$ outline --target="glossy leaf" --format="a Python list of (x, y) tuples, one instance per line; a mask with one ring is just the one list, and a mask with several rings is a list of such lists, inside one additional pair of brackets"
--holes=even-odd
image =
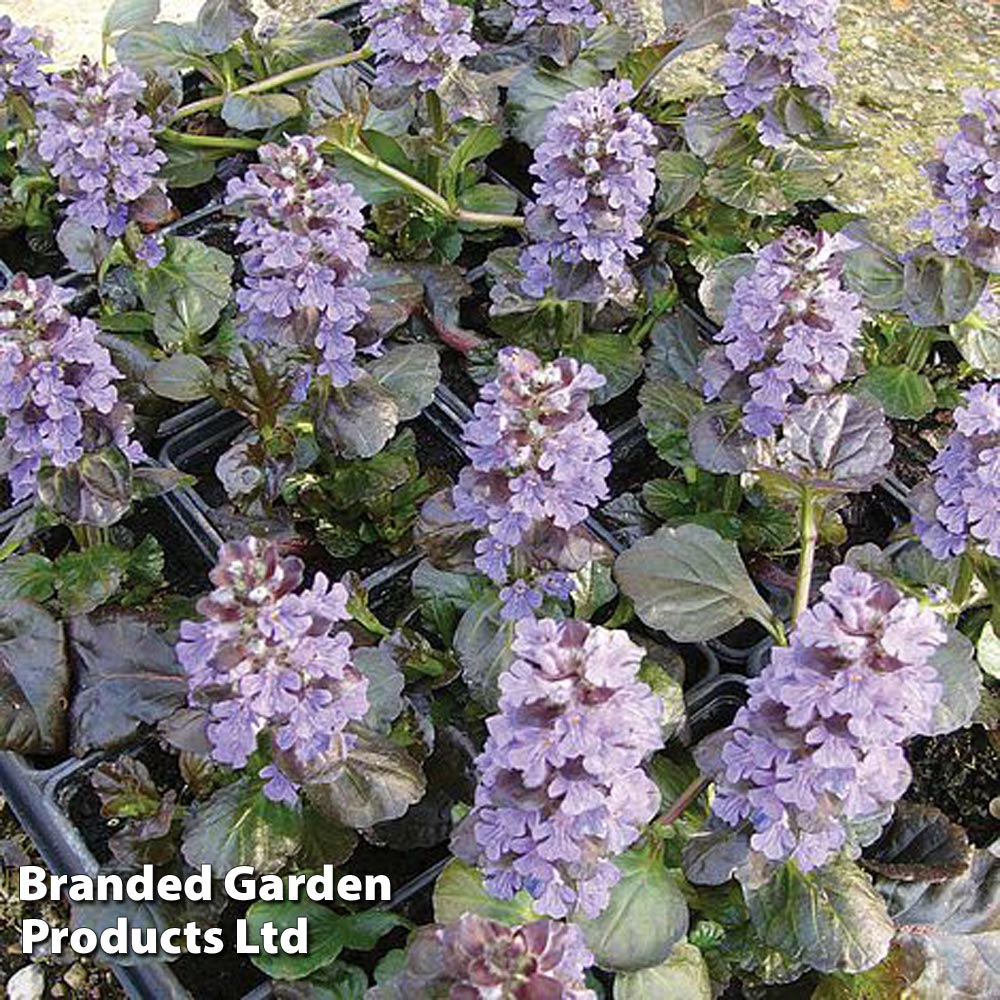
[(713, 994), (708, 968), (700, 950), (684, 940), (675, 945), (666, 961), (659, 965), (634, 972), (621, 973), (614, 978), (613, 1000), (664, 1000), (675, 997), (679, 1000), (712, 1000)]
[(358, 742), (345, 761), (336, 765), (316, 780), (310, 781), (304, 788), (305, 797), (317, 811), (331, 820), (349, 828), (362, 829), (402, 816), (411, 805), (424, 795), (426, 784), (420, 765), (404, 750), (387, 739), (366, 732), (359, 735)]
[(241, 778), (215, 792), (208, 801), (198, 806), (187, 818), (183, 832), (182, 853), (188, 864), (196, 868), (203, 864), (210, 864), (214, 878), (222, 878), (230, 869), (242, 865), (250, 865), (260, 874), (276, 872), (295, 854), (299, 847), (301, 822), (299, 813), (282, 804), (273, 803), (264, 796), (259, 783), (246, 778)]
[(76, 669), (77, 691), (71, 705), (71, 741), (73, 752), (81, 756), (94, 749), (107, 749), (120, 745), (133, 737), (142, 725), (155, 725), (185, 703), (187, 695), (187, 682), (184, 670), (177, 662), (173, 646), (142, 617), (121, 614), (101, 620), (83, 616), (75, 618), (68, 625), (69, 642)]
[(188, 402), (205, 398), (209, 393), (212, 377), (211, 370), (203, 359), (194, 355), (179, 353), (157, 362), (147, 374), (145, 380), (148, 387), (159, 396), (175, 401)]
[(684, 208), (698, 192), (706, 173), (705, 164), (696, 156), (686, 151), (661, 151), (656, 158), (656, 174), (658, 182), (655, 205), (658, 216), (668, 218)]
[(514, 658), (510, 648), (514, 634), (514, 624), (500, 618), (501, 602), (495, 594), (490, 593), (482, 596), (463, 613), (454, 635), (453, 645), (463, 669), (463, 677), (474, 697), (488, 709), (496, 706), (498, 695), (498, 679), (501, 672), (509, 666)]
[(876, 965), (886, 957), (895, 929), (884, 902), (866, 874), (855, 864), (845, 859), (838, 859), (821, 868), (805, 873), (798, 871), (792, 863), (787, 863), (764, 885), (746, 892), (747, 903), (755, 932), (765, 944), (780, 951), (790, 960), (804, 963), (821, 972), (859, 972)]
[(869, 394), (875, 398), (887, 416), (901, 419), (918, 420), (935, 408), (938, 397), (928, 377), (903, 365), (872, 367), (856, 384), (855, 389), (862, 394)]
[(1000, 977), (1000, 858), (988, 850), (976, 850), (967, 872), (942, 883), (879, 881), (878, 886), (897, 925), (897, 943), (912, 974), (907, 996), (913, 1000), (959, 1000), (993, 1000)]
[(368, 458), (378, 453), (394, 435), (399, 418), (399, 407), (393, 394), (368, 374), (343, 387), (333, 389), (315, 418), (316, 430), (339, 454), (347, 458)]
[(226, 124), (241, 131), (257, 131), (270, 129), (297, 115), (302, 108), (298, 98), (288, 94), (266, 93), (264, 94), (232, 94), (226, 97), (221, 110), (221, 117)]
[(752, 584), (735, 543), (723, 540), (715, 531), (688, 523), (679, 527), (664, 527), (648, 538), (641, 539), (618, 558), (614, 571), (621, 590), (632, 599), (637, 614), (646, 625), (661, 629), (677, 641), (701, 641), (722, 634), (748, 618), (754, 618), (768, 626), (772, 619), (772, 612)]
[(531, 922), (539, 918), (532, 908), (532, 897), (522, 889), (511, 900), (501, 900), (491, 895), (483, 888), (482, 875), (475, 867), (453, 857), (448, 862), (435, 883), (433, 894), (434, 920), (439, 923), (447, 923), (457, 920), (465, 913), (474, 913), (481, 917), (512, 926)]
[(367, 366), (369, 374), (385, 389), (389, 391), (396, 403), (399, 422), (414, 419), (430, 404), (441, 378), (439, 352), (432, 345), (419, 343), (393, 346)]
[(892, 820), (875, 843), (866, 848), (862, 862), (863, 866), (876, 874), (899, 881), (940, 882), (960, 874), (968, 868), (972, 854), (968, 838), (963, 828), (953, 822), (939, 809), (902, 800), (896, 803)]
[(374, 948), (380, 938), (394, 928), (405, 924), (405, 920), (396, 914), (383, 910), (370, 909), (363, 912), (340, 914), (316, 901), (294, 901), (256, 902), (247, 910), (248, 941), (259, 945), (263, 940), (261, 931), (264, 923), (271, 923), (279, 934), (287, 928), (295, 927), (300, 918), (306, 918), (308, 929), (308, 953), (304, 955), (286, 954), (268, 955), (264, 951), (251, 957), (252, 963), (273, 978), (287, 980), (301, 979), (332, 963), (343, 950), (368, 951)]
[(972, 644), (964, 635), (949, 625), (944, 625), (947, 641), (935, 651), (929, 662), (937, 671), (943, 694), (935, 705), (931, 724), (924, 734), (931, 736), (941, 735), (969, 725), (979, 704), (982, 692), (982, 679), (974, 657)]
[(50, 754), (64, 752), (67, 740), (66, 705), (68, 700), (70, 676), (62, 625), (44, 608), (27, 600), (15, 599), (0, 603), (0, 748), (25, 753)]
[(622, 879), (612, 888), (610, 901), (605, 910), (595, 919), (577, 918), (575, 922), (581, 927), (588, 947), (594, 955), (596, 964), (603, 968), (623, 973), (660, 965), (668, 958), (674, 945), (687, 934), (689, 916), (687, 903), (674, 875), (665, 868), (661, 859), (638, 851), (632, 851), (616, 857), (615, 863), (622, 872)]
[(904, 264), (904, 286), (902, 308), (913, 323), (920, 327), (939, 326), (960, 322), (978, 304), (986, 284), (986, 274), (978, 270), (963, 257), (947, 257), (925, 247), (908, 254)]

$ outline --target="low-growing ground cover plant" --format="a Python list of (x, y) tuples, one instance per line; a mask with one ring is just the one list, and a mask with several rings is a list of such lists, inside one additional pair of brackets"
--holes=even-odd
[[(370, 1), (337, 20), (259, 21), (242, 0), (208, 0), (193, 23), (161, 21), (156, 3), (115, 0), (106, 17), (103, 59), (59, 70), (48, 61), (44, 31), (0, 18), (0, 468), (5, 506), (0, 554), (0, 745), (46, 763), (95, 751), (68, 797), (101, 864), (303, 875), (326, 864), (434, 883), (417, 902), (376, 910), (293, 901), (254, 903), (250, 926), (308, 918), (315, 947), (306, 956), (257, 956), (239, 975), (275, 979), (278, 996), (449, 998), (803, 996), (989, 1000), (1000, 993), (996, 682), (1000, 675), (1000, 308), (1000, 91), (970, 91), (928, 172), (927, 205), (904, 252), (889, 250), (873, 223), (830, 204), (828, 151), (848, 144), (829, 96), (838, 4), (833, 0), (665, 1), (666, 35), (646, 35), (620, 3)], [(668, 62), (711, 44), (721, 49), (711, 94), (683, 99), (658, 84)]]

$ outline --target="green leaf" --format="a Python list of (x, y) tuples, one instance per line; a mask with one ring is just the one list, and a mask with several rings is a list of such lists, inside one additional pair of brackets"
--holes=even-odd
[(618, 974), (615, 978), (613, 989), (613, 1000), (666, 1000), (671, 997), (680, 1000), (712, 1000), (712, 985), (707, 966), (700, 950), (685, 940), (675, 945), (666, 961), (660, 965), (638, 971)]
[(159, 145), (167, 157), (167, 162), (161, 166), (159, 174), (171, 188), (192, 188), (208, 182), (215, 176), (217, 162), (225, 156), (226, 150), (212, 150), (179, 144), (160, 138)]
[(928, 663), (936, 669), (943, 692), (934, 707), (931, 725), (924, 735), (934, 736), (944, 734), (969, 725), (979, 704), (982, 692), (982, 682), (980, 672), (974, 658), (972, 644), (965, 636), (949, 625), (943, 625), (946, 635), (946, 642), (937, 648)]
[(686, 151), (661, 151), (656, 158), (656, 174), (659, 184), (656, 194), (655, 208), (659, 217), (668, 218), (684, 208), (697, 193), (707, 172), (706, 165), (696, 156)]
[(688, 430), (689, 423), (704, 408), (704, 401), (700, 393), (676, 380), (664, 379), (644, 382), (639, 393), (639, 418), (645, 428), (650, 442), (661, 459), (675, 466), (690, 465), (692, 458)]
[(994, 317), (988, 318), (980, 312), (974, 311), (957, 323), (952, 324), (950, 330), (952, 338), (965, 360), (974, 368), (983, 372), (991, 378), (1000, 378), (1000, 321)]
[(272, 802), (264, 796), (260, 783), (244, 777), (216, 791), (209, 800), (189, 814), (184, 826), (182, 852), (186, 861), (196, 868), (203, 864), (210, 864), (214, 878), (221, 878), (232, 868), (243, 865), (253, 866), (259, 874), (277, 872), (297, 852), (300, 843), (301, 813), (282, 804)]
[(742, 253), (728, 256), (714, 263), (708, 268), (698, 289), (699, 299), (708, 317), (720, 326), (725, 323), (729, 305), (736, 282), (753, 271), (755, 264), (754, 255)]
[(289, 94), (273, 93), (264, 94), (231, 94), (226, 97), (221, 110), (221, 117), (226, 124), (235, 129), (242, 131), (254, 131), (270, 129), (299, 114), (302, 108), (299, 99)]
[(199, 337), (213, 327), (230, 298), (233, 261), (224, 251), (207, 245), (196, 239), (183, 237), (170, 237), (165, 240), (166, 257), (156, 268), (139, 271), (137, 278), (144, 307), (154, 314), (154, 331), (161, 344), (168, 349), (178, 347), (187, 340)]
[(605, 376), (606, 384), (592, 394), (594, 403), (598, 405), (616, 397), (632, 386), (642, 373), (643, 365), (643, 356), (640, 348), (623, 335), (608, 333), (587, 333), (575, 340), (567, 353), (581, 361), (589, 363)]
[(109, 332), (126, 333), (138, 333), (151, 332), (153, 328), (153, 318), (150, 313), (140, 310), (135, 310), (100, 317), (100, 323), (102, 330)]
[(410, 806), (421, 799), (426, 789), (426, 782), (420, 766), (407, 752), (389, 740), (367, 731), (357, 733), (357, 741), (346, 759), (318, 778), (310, 781), (304, 786), (305, 797), (323, 816), (344, 826), (355, 829), (364, 829), (404, 815)]
[(992, 622), (987, 622), (982, 629), (977, 645), (977, 658), (979, 665), (983, 672), (996, 679), (1000, 680), (1000, 639), (997, 635)]
[(821, 197), (828, 192), (829, 185), (824, 164), (792, 152), (772, 169), (760, 169), (748, 163), (741, 163), (729, 166), (710, 168), (704, 180), (705, 191), (724, 203), (756, 215), (771, 215), (786, 211), (799, 202)]
[(171, 400), (185, 402), (203, 399), (208, 395), (211, 387), (212, 373), (206, 362), (196, 355), (179, 353), (155, 363), (145, 378), (148, 388), (158, 395)]
[(104, 603), (118, 592), (124, 581), (129, 560), (129, 553), (111, 544), (99, 544), (80, 550), (70, 550), (60, 555), (55, 562), (55, 584), (63, 611), (69, 616), (88, 613)]
[(679, 527), (662, 527), (652, 536), (640, 540), (617, 559), (615, 573), (620, 588), (634, 602), (636, 613), (646, 625), (661, 629), (677, 641), (700, 641), (720, 635), (750, 617), (771, 628), (773, 616), (771, 610), (753, 586), (735, 543), (723, 540), (715, 531), (688, 523)]
[(966, 832), (937, 808), (901, 800), (896, 803), (892, 820), (875, 843), (866, 848), (861, 864), (868, 870), (882, 876), (900, 881), (916, 881), (939, 882), (959, 875), (969, 867), (972, 852)]
[(439, 923), (449, 923), (458, 919), (465, 913), (473, 913), (481, 917), (512, 926), (529, 923), (539, 918), (532, 906), (533, 900), (525, 890), (519, 890), (511, 900), (501, 900), (487, 893), (483, 886), (482, 875), (475, 867), (453, 857), (441, 872), (434, 886), (433, 897), (434, 920)]
[(872, 367), (856, 384), (856, 389), (863, 393), (868, 393), (878, 401), (887, 416), (894, 418), (918, 420), (935, 408), (937, 396), (933, 386), (926, 376), (904, 365)]
[(483, 159), (503, 145), (503, 138), (499, 129), (492, 124), (475, 126), (461, 141), (451, 154), (445, 167), (447, 174), (454, 178), (459, 178), (467, 166), (477, 160)]
[(600, 85), (604, 78), (602, 71), (585, 60), (578, 59), (570, 67), (560, 70), (547, 69), (541, 66), (526, 66), (513, 80), (508, 91), (508, 106), (514, 118), (514, 136), (533, 148), (543, 139), (545, 119), (552, 108), (578, 89)]
[(352, 914), (339, 914), (319, 903), (307, 901), (256, 902), (247, 911), (248, 942), (263, 945), (262, 928), (265, 923), (272, 923), (279, 933), (295, 926), (299, 918), (305, 918), (307, 923), (308, 954), (303, 955), (283, 954), (271, 955), (263, 953), (251, 957), (252, 963), (272, 978), (286, 980), (299, 980), (334, 962), (343, 950), (368, 951), (375, 947), (381, 937), (396, 927), (406, 925), (405, 919), (391, 912), (374, 909)]
[(938, 253), (929, 248), (919, 248), (906, 257), (904, 268), (903, 310), (914, 324), (921, 327), (943, 326), (961, 321), (979, 302), (986, 284), (986, 274), (978, 270), (963, 257), (949, 257)]
[(375, 732), (388, 733), (392, 722), (400, 715), (404, 706), (402, 695), (405, 684), (403, 673), (390, 655), (379, 647), (358, 647), (352, 653), (352, 663), (368, 681), (367, 698), (369, 707), (363, 721), (364, 725)]
[(184, 70), (204, 62), (206, 51), (193, 24), (176, 24), (168, 22), (158, 22), (129, 30), (119, 38), (114, 46), (119, 62), (142, 75), (151, 70), (168, 69)]
[(441, 378), (439, 351), (430, 344), (414, 343), (390, 347), (381, 357), (368, 364), (368, 372), (380, 385), (390, 393), (396, 403), (399, 421), (407, 421), (415, 418), (430, 404)]
[(141, 761), (127, 755), (115, 760), (102, 762), (95, 767), (90, 777), (91, 786), (101, 802), (101, 815), (107, 818), (142, 818), (155, 815), (159, 807), (161, 796), (146, 767)]
[(213, 54), (223, 53), (233, 45), (244, 33), (253, 29), (257, 21), (256, 15), (252, 12), (246, 0), (204, 0), (197, 14), (195, 25), (199, 38), (206, 52)]
[(116, 34), (153, 23), (160, 12), (160, 0), (113, 0), (105, 14), (102, 27), (102, 36), (105, 42)]
[(0, 565), (0, 602), (6, 602), (21, 598), (41, 603), (49, 599), (55, 593), (56, 569), (52, 561), (40, 553), (28, 552), (22, 555), (9, 558)]
[(895, 930), (885, 905), (866, 874), (853, 862), (840, 858), (823, 867), (807, 873), (799, 872), (792, 862), (786, 863), (764, 886), (745, 892), (752, 925), (763, 943), (782, 952), (789, 960), (806, 964), (821, 972), (860, 972), (877, 964), (886, 958)]
[(632, 850), (613, 859), (623, 876), (612, 889), (609, 904), (596, 919), (575, 918), (582, 930), (588, 947), (600, 967), (618, 972), (628, 972), (660, 965), (668, 958), (675, 944), (686, 936), (689, 920), (687, 903), (675, 876), (663, 866), (662, 859), (646, 852)]
[(844, 276), (848, 287), (860, 296), (865, 306), (874, 312), (891, 312), (899, 310), (902, 306), (904, 290), (904, 277), (903, 266), (892, 252), (874, 243), (866, 243), (854, 249), (847, 250), (844, 255)]
[(270, 39), (268, 45), (272, 54), (273, 72), (278, 72), (311, 62), (350, 52), (353, 48), (350, 35), (345, 27), (333, 21), (314, 18), (285, 25)]
[(472, 694), (484, 707), (492, 708), (497, 704), (499, 675), (514, 659), (510, 648), (514, 635), (514, 623), (500, 618), (501, 600), (493, 593), (486, 593), (463, 613), (453, 637), (454, 650), (462, 666), (464, 679)]
[(516, 212), (518, 205), (517, 193), (504, 184), (478, 183), (459, 194), (458, 201), (461, 208), (474, 212), (489, 214), (511, 215)]

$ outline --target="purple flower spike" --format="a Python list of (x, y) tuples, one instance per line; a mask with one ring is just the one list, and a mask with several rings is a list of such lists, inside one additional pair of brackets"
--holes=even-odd
[(318, 373), (329, 376), (334, 386), (344, 386), (361, 374), (354, 362), (357, 343), (348, 334), (366, 317), (370, 296), (363, 284), (369, 251), (361, 233), (364, 227), (363, 202), (349, 183), (339, 183), (321, 155), (319, 139), (299, 135), (284, 146), (269, 143), (258, 150), (260, 163), (251, 167), (243, 178), (229, 180), (226, 203), (245, 212), (236, 241), (248, 247), (241, 258), (246, 278), (235, 298), (244, 315), (243, 329), (248, 337), (293, 347), (305, 347), (319, 354)]
[(811, 102), (823, 108), (828, 102), (828, 91), (835, 81), (827, 61), (829, 53), (837, 49), (836, 20), (839, 0), (757, 0), (736, 14), (726, 38), (726, 55), (720, 67), (719, 76), (728, 89), (723, 100), (734, 118), (763, 108), (758, 130), (762, 143), (772, 146), (781, 145), (787, 139), (772, 107), (772, 103), (782, 89), (794, 86), (814, 92), (819, 100)]
[(242, 769), (256, 749), (260, 733), (269, 733), (273, 762), (259, 772), (267, 781), (263, 793), (272, 800), (294, 805), (300, 783), (315, 771), (344, 759), (356, 740), (346, 729), (349, 723), (361, 720), (368, 711), (367, 680), (351, 663), (351, 636), (345, 631), (335, 631), (336, 624), (350, 620), (347, 589), (317, 572), (311, 587), (302, 590), (303, 564), (297, 557), (281, 557), (277, 544), (250, 536), (243, 541), (224, 544), (209, 578), (216, 588), (196, 606), (204, 621), (181, 623), (178, 659), (187, 672), (190, 704), (210, 709), (207, 733), (215, 761)]
[(33, 496), (38, 471), (46, 464), (65, 469), (88, 453), (115, 444), (133, 462), (145, 457), (140, 445), (132, 440), (132, 407), (119, 401), (114, 383), (123, 378), (106, 349), (97, 342), (98, 328), (90, 319), (73, 317), (64, 308), (74, 293), (56, 286), (49, 277), (34, 279), (19, 273), (0, 294), (0, 412), (6, 421), (0, 467), (9, 476), (14, 500)]
[(65, 76), (53, 76), (37, 88), (36, 119), (39, 131), (38, 151), (59, 181), (61, 199), (68, 202), (66, 218), (115, 238), (124, 233), (132, 204), (153, 194), (165, 200), (163, 185), (155, 176), (167, 156), (156, 147), (150, 118), (136, 109), (144, 82), (131, 70), (118, 65), (105, 69), (83, 58), (78, 67)]
[(979, 383), (965, 393), (965, 405), (957, 408), (954, 413), (956, 428), (932, 463), (934, 500), (928, 517), (916, 516), (914, 522), (920, 539), (936, 558), (941, 559), (962, 553), (969, 544), (980, 544), (992, 557), (1000, 557), (1000, 383)]
[(368, 44), (375, 54), (377, 76), (376, 85), (383, 88), (415, 88), (422, 92), (436, 89), (447, 74), (465, 58), (476, 55), (481, 47), (471, 38), (472, 16), (470, 9), (441, 0), (367, 0), (362, 9), (362, 20), (369, 29)]
[(844, 285), (841, 252), (852, 245), (844, 238), (792, 228), (758, 252), (753, 270), (736, 281), (723, 327), (715, 338), (726, 346), (709, 352), (702, 364), (706, 399), (718, 397), (730, 380), (739, 373), (747, 374), (750, 392), (743, 409), (745, 430), (758, 437), (768, 436), (782, 423), (794, 403), (811, 394), (828, 392), (847, 376), (859, 344), (864, 314), (859, 298)]
[(594, 961), (585, 944), (582, 931), (576, 926), (543, 919), (513, 928), (468, 912), (452, 923), (420, 928), (409, 945), (405, 967), (388, 983), (368, 990), (365, 1000), (414, 1000), (440, 997), (467, 1000), (498, 1000), (502, 997), (523, 1000), (596, 1000), (596, 994), (584, 985), (585, 970)]
[(41, 67), (50, 61), (45, 51), (47, 40), (38, 29), (17, 25), (8, 15), (1, 15), (0, 20), (0, 103), (4, 102), (10, 94), (17, 94), (32, 102), (35, 94), (46, 79)]
[(521, 32), (531, 27), (543, 25), (572, 26), (587, 29), (595, 28), (605, 23), (605, 18), (589, 0), (510, 0), (514, 13), (512, 28), (513, 32)]
[(934, 247), (946, 256), (964, 255), (977, 266), (992, 273), (1000, 273), (1000, 88), (984, 92), (972, 89), (964, 94), (965, 115), (959, 120), (959, 131), (938, 143), (939, 158), (926, 165), (925, 170), (940, 204), (917, 220), (918, 226), (931, 228)]
[(523, 888), (535, 898), (537, 911), (558, 918), (578, 911), (595, 918), (606, 906), (621, 872), (611, 859), (635, 842), (660, 805), (659, 790), (641, 768), (647, 757), (663, 745), (660, 726), (661, 702), (637, 676), (645, 652), (625, 634), (573, 620), (519, 621), (512, 647), (516, 659), (500, 678), (500, 713), (487, 720), (488, 740), (477, 762), (480, 775), (474, 807), (455, 849), (484, 870), (487, 890), (503, 899)]
[(907, 739), (928, 731), (942, 688), (930, 659), (947, 639), (939, 618), (912, 598), (904, 598), (892, 585), (847, 566), (837, 566), (822, 591), (823, 599), (799, 617), (788, 647), (775, 647), (763, 673), (749, 682), (750, 702), (738, 712), (722, 751), (713, 810), (731, 826), (748, 819), (752, 825), (751, 847), (774, 863), (792, 859), (803, 870), (817, 869), (843, 848), (856, 854), (863, 827), (865, 843), (874, 840), (912, 779), (902, 746)]
[[(565, 532), (579, 525), (608, 493), (606, 479), (610, 472), (610, 443), (588, 411), (590, 391), (604, 385), (604, 378), (591, 366), (566, 357), (546, 365), (527, 349), (508, 347), (498, 352), (499, 377), (482, 388), (473, 416), (464, 430), (465, 450), (472, 464), (461, 471), (452, 495), (456, 516), (487, 533), (476, 546), (476, 566), (496, 584), (506, 585), (515, 547), (529, 541), (536, 529), (545, 524)], [(566, 573), (547, 572), (531, 583), (519, 578), (504, 587), (505, 617), (514, 619), (533, 614), (547, 594), (566, 597), (571, 589)]]
[(535, 242), (521, 254), (522, 290), (531, 297), (542, 298), (552, 283), (554, 264), (573, 265), (585, 262), (594, 265), (604, 285), (604, 297), (627, 299), (634, 293), (634, 283), (627, 262), (639, 256), (643, 221), (655, 189), (654, 158), (656, 139), (650, 121), (627, 106), (636, 93), (627, 80), (611, 80), (607, 85), (575, 91), (548, 114), (545, 124), (545, 139), (538, 147), (530, 171), (538, 179), (533, 187), (537, 199), (527, 212), (526, 225)]

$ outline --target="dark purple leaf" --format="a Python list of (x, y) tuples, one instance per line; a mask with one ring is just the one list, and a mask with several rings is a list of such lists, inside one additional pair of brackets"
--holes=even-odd
[(100, 621), (88, 616), (74, 618), (69, 624), (69, 638), (76, 677), (77, 692), (71, 705), (71, 745), (74, 753), (81, 756), (96, 748), (105, 749), (120, 745), (135, 735), (143, 724), (153, 726), (184, 704), (188, 692), (185, 672), (177, 662), (173, 646), (148, 622), (134, 616), (120, 615)]
[(865, 850), (862, 865), (876, 874), (898, 881), (941, 882), (960, 874), (968, 868), (973, 854), (965, 830), (953, 822), (939, 809), (902, 800), (896, 804), (892, 821), (884, 830), (880, 839)]
[(66, 710), (69, 688), (69, 673), (62, 625), (45, 608), (26, 600), (5, 600), (0, 610), (0, 744), (4, 750), (45, 754), (64, 752), (67, 740)]

